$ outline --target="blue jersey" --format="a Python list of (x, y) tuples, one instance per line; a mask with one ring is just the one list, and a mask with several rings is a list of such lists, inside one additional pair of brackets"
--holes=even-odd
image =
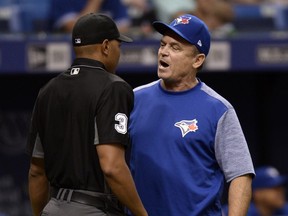
[(248, 147), (235, 111), (229, 102), (199, 80), (198, 85), (189, 90), (180, 92), (168, 92), (163, 89), (158, 81), (134, 89), (135, 97), (134, 110), (131, 115), (130, 124), (131, 148), (130, 167), (137, 189), (149, 216), (178, 216), (221, 215), (221, 199), (225, 178), (227, 182), (241, 175), (249, 173), (255, 174)]

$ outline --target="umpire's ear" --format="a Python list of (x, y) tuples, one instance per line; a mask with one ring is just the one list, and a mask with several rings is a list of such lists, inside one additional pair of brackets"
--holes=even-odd
[(108, 39), (106, 39), (102, 42), (101, 46), (101, 50), (104, 55), (109, 55), (110, 48), (110, 44)]

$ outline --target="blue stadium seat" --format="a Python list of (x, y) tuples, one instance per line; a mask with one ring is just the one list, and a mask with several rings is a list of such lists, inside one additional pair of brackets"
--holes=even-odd
[(49, 10), (50, 4), (49, 0), (26, 0), (24, 1), (18, 0), (19, 2), (18, 4), (21, 9), (21, 15), (22, 31), (27, 33), (36, 32), (46, 31), (48, 29), (49, 15)]
[(0, 32), (3, 33), (15, 32), (20, 31), (21, 25), (21, 24), (19, 21), (20, 8), (19, 7), (13, 0), (0, 0)]
[(277, 8), (277, 12), (275, 18), (275, 22), (277, 29), (282, 30), (288, 30), (288, 6), (286, 5), (287, 6), (282, 5), (281, 7), (280, 4)]
[(13, 33), (18, 32), (31, 33), (45, 31), (48, 29), (49, 15), (50, 0), (0, 0), (0, 32), (8, 32)]
[(258, 18), (262, 17), (261, 10), (259, 6), (257, 5), (251, 5), (241, 4), (237, 4), (235, 5), (234, 6), (234, 10), (235, 16), (237, 19), (244, 18)]
[(234, 23), (235, 28), (240, 32), (250, 32), (271, 31), (276, 30), (275, 19), (275, 13), (274, 8), (266, 5), (255, 5), (236, 4), (234, 7), (235, 18), (233, 23)]

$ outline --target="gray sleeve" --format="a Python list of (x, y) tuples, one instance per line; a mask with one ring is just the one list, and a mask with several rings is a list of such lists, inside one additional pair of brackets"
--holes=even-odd
[(229, 182), (235, 178), (245, 174), (251, 174), (255, 175), (255, 173), (252, 160), (245, 137), (242, 130), (241, 126), (235, 111), (233, 108), (229, 108), (223, 115), (220, 119), (218, 123), (215, 141), (215, 150), (216, 158), (225, 176), (226, 181)]
[(94, 139), (94, 145), (98, 145), (99, 143), (98, 126), (97, 128), (96, 116), (94, 119), (94, 128), (95, 132)]
[(41, 141), (39, 136), (38, 133), (35, 141), (34, 149), (33, 150), (32, 157), (39, 158), (44, 158), (44, 153)]

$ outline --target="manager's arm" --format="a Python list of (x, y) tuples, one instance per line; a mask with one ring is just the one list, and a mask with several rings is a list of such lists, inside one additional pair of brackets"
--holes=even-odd
[(252, 192), (251, 183), (252, 185), (252, 177), (249, 173), (248, 175), (244, 175), (236, 178), (232, 180), (229, 187), (228, 198), (228, 216), (246, 216), (251, 200)]
[(29, 193), (30, 201), (33, 213), (34, 216), (38, 216), (43, 209), (47, 203), (49, 199), (49, 184), (47, 179), (46, 176), (44, 168), (44, 159), (42, 158), (38, 158), (32, 157), (28, 176), (28, 181)]
[(104, 174), (106, 180), (114, 194), (118, 197), (119, 201), (129, 209), (134, 215), (139, 216), (146, 216), (148, 215), (140, 199), (138, 194), (132, 177), (129, 169), (126, 163), (125, 158), (125, 150), (123, 146), (118, 144), (102, 144), (96, 146), (97, 151), (99, 158), (101, 167)]

